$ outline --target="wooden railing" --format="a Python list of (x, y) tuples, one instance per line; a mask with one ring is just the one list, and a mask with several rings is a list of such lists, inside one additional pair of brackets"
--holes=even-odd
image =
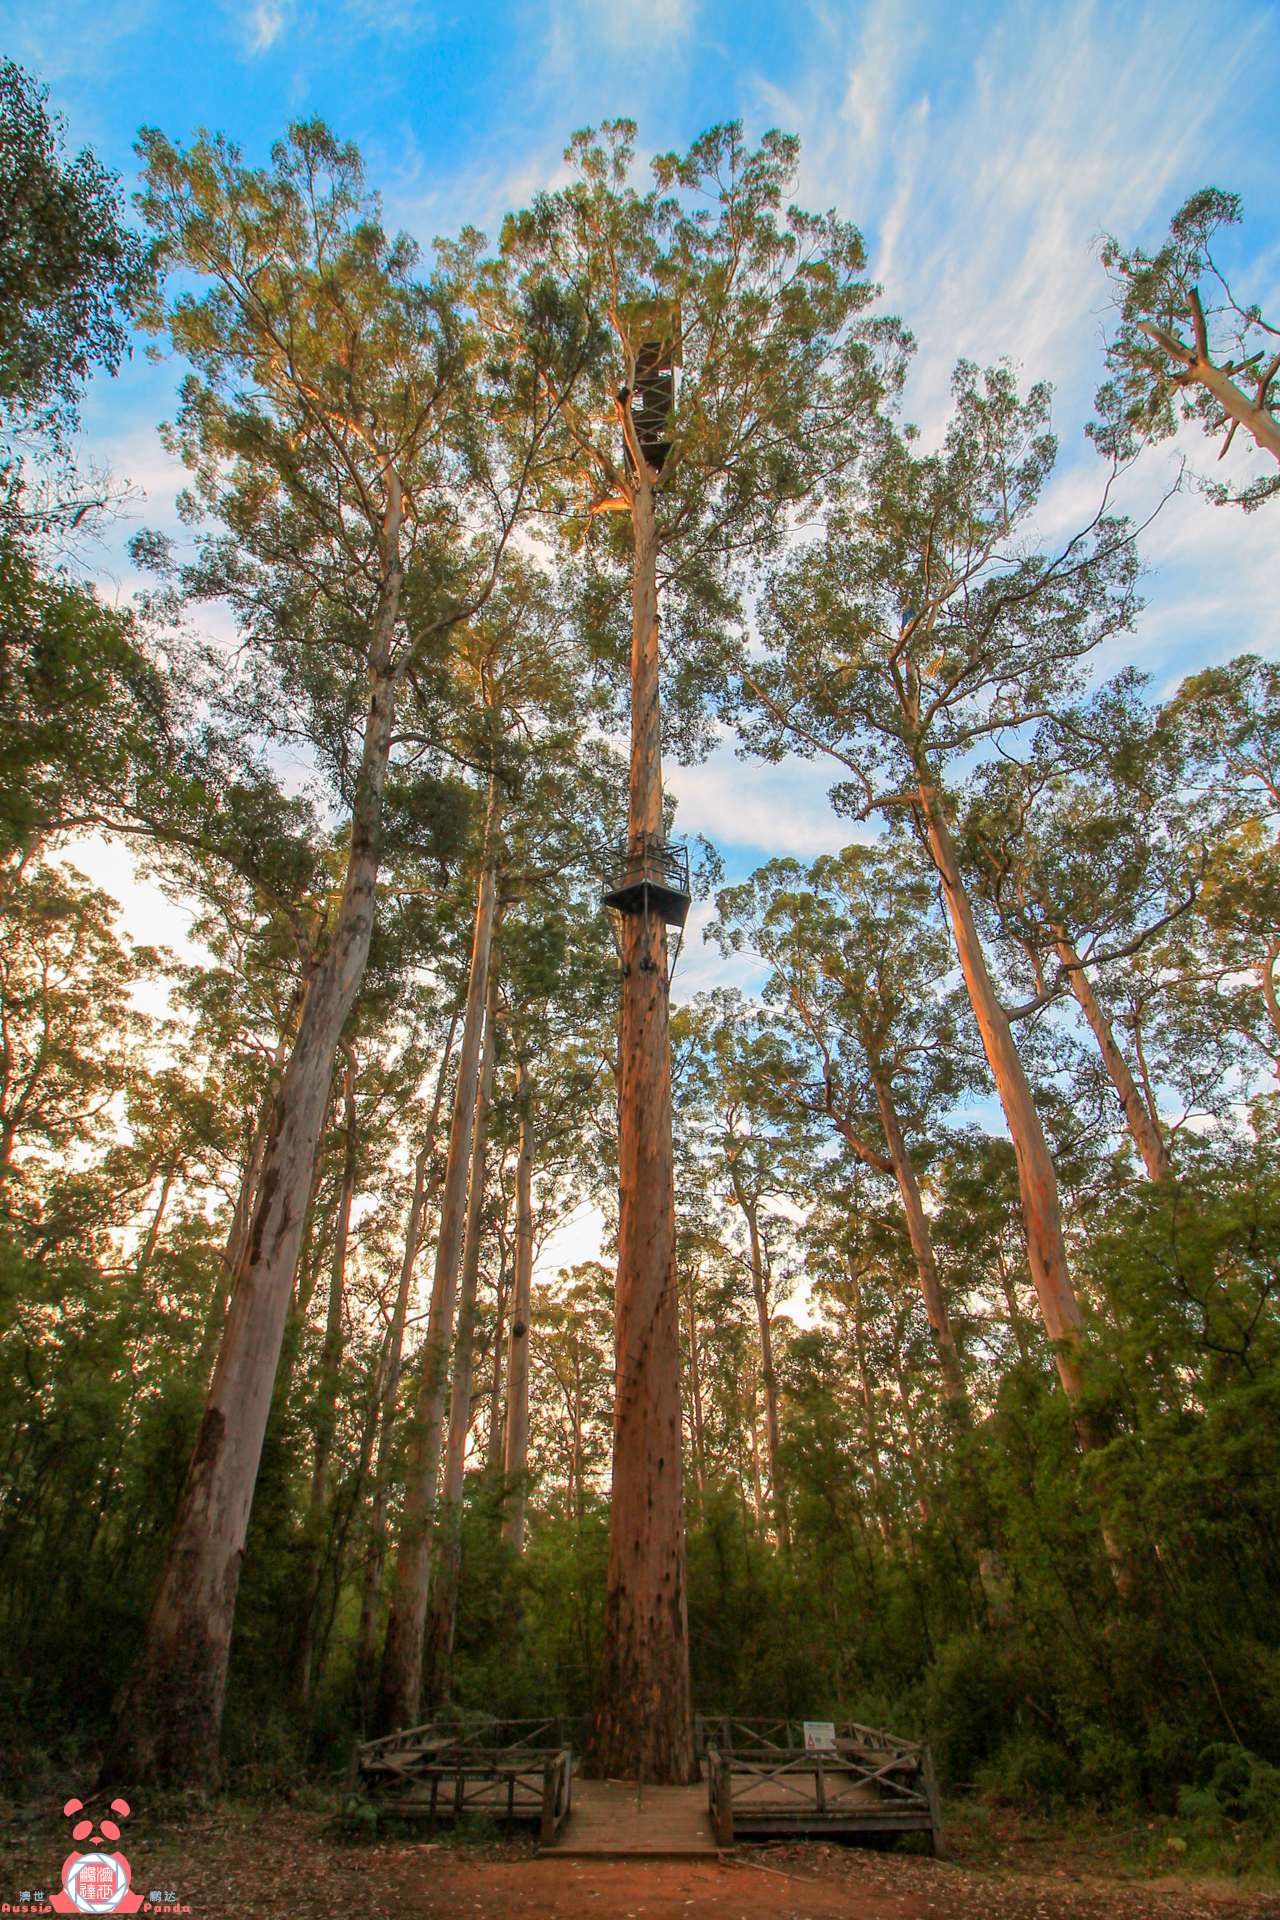
[(550, 1844), (571, 1809), (573, 1760), (571, 1746), (553, 1740), (557, 1722), (487, 1723), (486, 1734), (497, 1728), (512, 1736), (500, 1744), (432, 1722), (355, 1747), (351, 1783), (381, 1800), (383, 1812), (397, 1817), (458, 1820), (465, 1814), (483, 1814), (509, 1824), (520, 1819), (538, 1822), (543, 1844)]
[(837, 1734), (835, 1749), (787, 1748), (776, 1736), (786, 1723), (732, 1723), (736, 1744), (723, 1748), (715, 1739), (705, 1741), (709, 1810), (719, 1845), (726, 1846), (749, 1834), (834, 1831), (846, 1833), (928, 1831), (936, 1854), (942, 1854), (944, 1842), (936, 1780), (929, 1747), (848, 1722)]

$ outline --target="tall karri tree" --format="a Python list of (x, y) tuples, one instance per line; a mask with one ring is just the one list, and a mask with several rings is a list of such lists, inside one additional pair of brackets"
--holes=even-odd
[[(703, 694), (722, 662), (745, 570), (780, 540), (790, 516), (838, 475), (898, 361), (899, 330), (863, 317), (873, 297), (860, 235), (833, 215), (813, 216), (783, 202), (797, 171), (799, 141), (770, 132), (752, 152), (738, 123), (713, 127), (684, 154), (655, 157), (648, 191), (633, 185), (636, 126), (621, 119), (576, 134), (566, 154), (575, 179), (506, 221), (494, 290), (515, 341), (556, 313), (596, 343), (591, 380), (561, 404), (563, 479), (545, 502), (582, 540), (590, 607), (620, 654), (615, 614), (628, 610), (631, 747), (626, 861), (633, 876), (652, 872), (664, 846), (662, 747), (683, 720), (686, 746), (702, 737)], [(619, 1076), (619, 1254), (616, 1293), (616, 1393), (609, 1575), (597, 1707), (588, 1763), (598, 1772), (681, 1782), (691, 1775), (666, 935), (660, 914), (646, 911), (622, 917)], [(663, 721), (663, 662), (670, 705)]]

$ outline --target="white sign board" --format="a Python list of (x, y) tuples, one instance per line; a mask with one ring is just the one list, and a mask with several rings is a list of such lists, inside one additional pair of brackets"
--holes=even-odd
[(833, 1723), (803, 1722), (806, 1750), (825, 1750), (834, 1751), (836, 1747), (835, 1727)]

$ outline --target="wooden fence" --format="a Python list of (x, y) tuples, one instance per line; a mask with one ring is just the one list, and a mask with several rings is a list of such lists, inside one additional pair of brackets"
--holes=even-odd
[(928, 1746), (851, 1722), (835, 1726), (835, 1748), (804, 1749), (802, 1723), (783, 1721), (745, 1721), (726, 1716), (698, 1715), (695, 1740), (706, 1766), (710, 1814), (719, 1844), (730, 1845), (739, 1838), (792, 1833), (895, 1834), (914, 1831), (929, 1832), (935, 1854), (942, 1854), (944, 1842), (934, 1767)]
[(542, 1845), (550, 1845), (571, 1809), (573, 1758), (571, 1746), (554, 1740), (558, 1724), (554, 1719), (541, 1722), (485, 1722), (484, 1738), (433, 1722), (355, 1747), (351, 1782), (377, 1799), (381, 1815), (435, 1821), (438, 1817), (458, 1821), (464, 1814), (482, 1814), (510, 1825), (516, 1821), (537, 1821)]

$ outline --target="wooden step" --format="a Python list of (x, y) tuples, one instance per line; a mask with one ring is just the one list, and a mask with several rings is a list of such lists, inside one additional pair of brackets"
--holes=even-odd
[(540, 1850), (545, 1855), (604, 1858), (679, 1858), (689, 1856), (714, 1856), (719, 1853), (708, 1812), (706, 1786), (699, 1784), (683, 1787), (655, 1787), (646, 1784), (641, 1792), (635, 1783), (573, 1779), (571, 1810), (552, 1846)]

